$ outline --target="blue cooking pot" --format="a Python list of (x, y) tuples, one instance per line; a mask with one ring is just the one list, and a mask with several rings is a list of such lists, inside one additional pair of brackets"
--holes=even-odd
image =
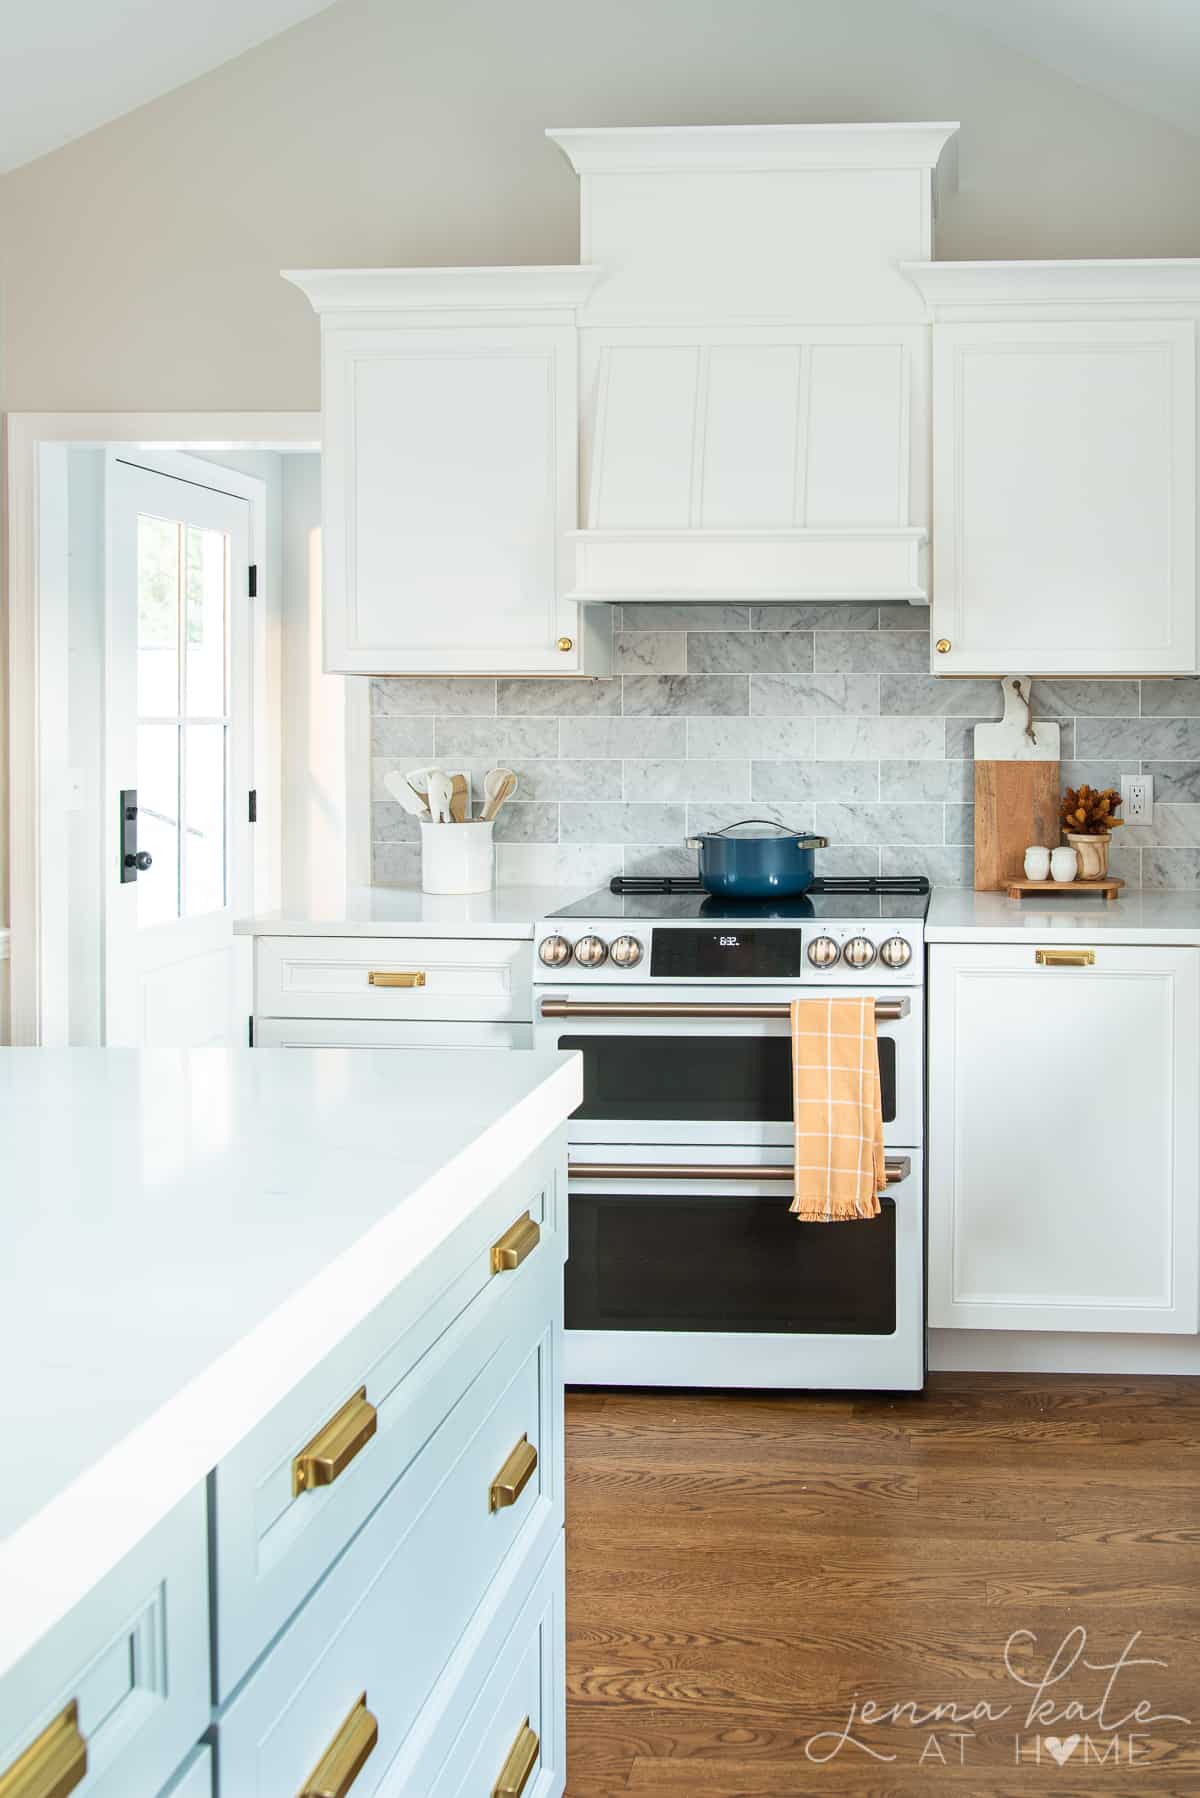
[(769, 821), (751, 819), (688, 839), (688, 846), (699, 850), (699, 879), (708, 892), (726, 899), (751, 901), (804, 894), (815, 877), (814, 850), (829, 846), (826, 838), (808, 833), (799, 833)]

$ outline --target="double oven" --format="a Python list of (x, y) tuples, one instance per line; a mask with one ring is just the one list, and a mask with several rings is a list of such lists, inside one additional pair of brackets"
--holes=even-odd
[[(566, 1378), (581, 1384), (913, 1390), (924, 1381), (923, 954), (919, 917), (898, 926), (878, 916), (874, 918), (744, 925), (581, 917), (548, 919), (538, 927), (534, 1005), (534, 1046), (582, 1053), (585, 1095), (570, 1124), (569, 1255), (566, 1272)], [(802, 1225), (791, 1212), (793, 1140), (789, 1000), (832, 993), (868, 994), (874, 1000), (887, 1173), (877, 1219)]]

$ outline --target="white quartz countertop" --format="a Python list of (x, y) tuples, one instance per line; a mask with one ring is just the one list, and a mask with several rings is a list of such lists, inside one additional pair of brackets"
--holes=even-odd
[(1056, 894), (1049, 897), (1010, 900), (1005, 894), (939, 887), (932, 894), (925, 934), (927, 943), (1011, 942), (1054, 937), (1078, 941), (1103, 933), (1112, 939), (1144, 944), (1200, 944), (1200, 893), (1129, 890), (1113, 902), (1093, 895)]
[(244, 935), (402, 936), (407, 935), (461, 937), (532, 938), (534, 922), (590, 891), (583, 886), (563, 887), (515, 886), (497, 887), (488, 893), (464, 896), (428, 895), (417, 889), (383, 887), (350, 889), (341, 901), (329, 905), (288, 909), (238, 920), (234, 932)]
[(6, 1448), (0, 1491), (0, 1677), (198, 1483), (200, 1479), (568, 1116), (582, 1095), (578, 1055), (477, 1050), (427, 1058), (359, 1050), (179, 1051), (0, 1049), (0, 1138), (3, 1142), (5, 1252), (0, 1261), (0, 1417)]

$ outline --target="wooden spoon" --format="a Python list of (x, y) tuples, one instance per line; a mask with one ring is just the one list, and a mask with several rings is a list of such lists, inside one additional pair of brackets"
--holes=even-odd
[(459, 772), (451, 776), (451, 791), (450, 808), (451, 820), (457, 823), (466, 822), (469, 800), (469, 786), (466, 777)]
[(515, 773), (508, 769), (493, 769), (485, 776), (485, 804), (480, 817), (485, 821), (494, 819), (500, 808), (512, 795), (517, 789), (518, 781)]

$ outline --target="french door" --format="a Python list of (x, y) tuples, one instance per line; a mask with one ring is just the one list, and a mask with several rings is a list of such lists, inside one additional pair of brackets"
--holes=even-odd
[(243, 1043), (250, 1010), (247, 946), (233, 937), (233, 918), (253, 904), (248, 801), (251, 780), (250, 504), (218, 488), (220, 470), (199, 460), (174, 455), (170, 474), (113, 455), (108, 467), (107, 506), (105, 933), (105, 1042), (170, 1047)]

